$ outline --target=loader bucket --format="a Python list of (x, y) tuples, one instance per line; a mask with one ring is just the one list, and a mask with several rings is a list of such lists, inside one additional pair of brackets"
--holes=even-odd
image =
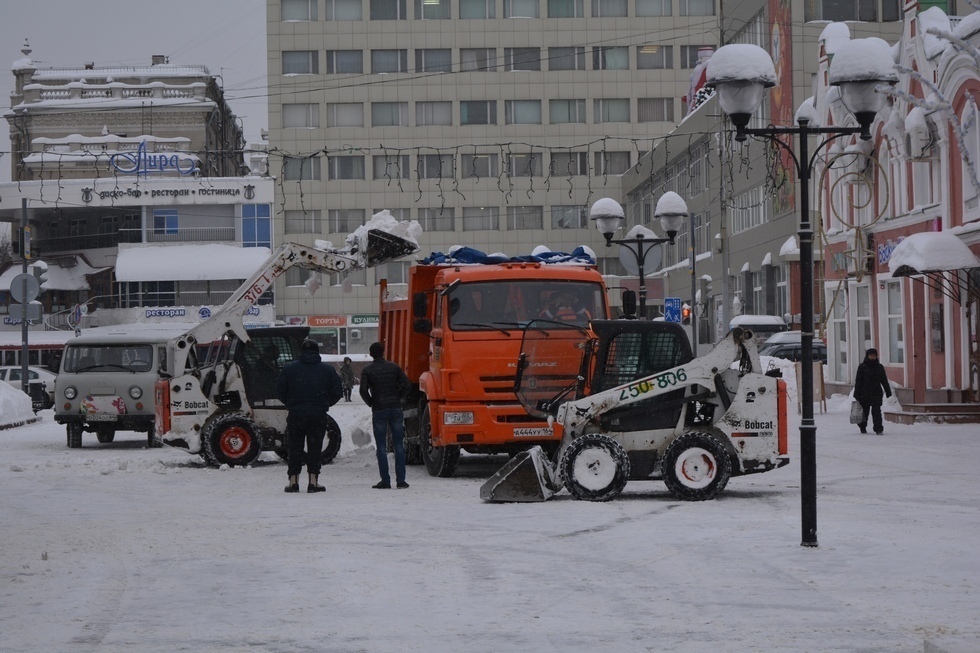
[(415, 244), (396, 235), (376, 229), (369, 229), (367, 237), (367, 248), (365, 253), (368, 266), (372, 266), (416, 252), (418, 248)]
[(481, 499), (491, 502), (539, 502), (548, 500), (554, 493), (554, 476), (550, 461), (539, 445), (518, 454), (513, 458), (484, 483), (480, 491)]

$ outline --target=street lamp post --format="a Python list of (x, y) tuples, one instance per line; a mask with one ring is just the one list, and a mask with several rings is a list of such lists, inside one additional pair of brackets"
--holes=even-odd
[[(766, 88), (776, 85), (775, 71), (770, 55), (757, 45), (735, 44), (723, 46), (710, 58), (707, 70), (707, 84), (717, 90), (719, 103), (736, 128), (735, 140), (744, 142), (748, 135), (763, 137), (784, 148), (791, 156), (799, 177), (801, 210), (799, 232), (800, 246), (801, 346), (802, 351), (800, 448), (801, 482), (802, 546), (817, 547), (815, 423), (813, 413), (813, 233), (810, 217), (809, 185), (817, 154), (827, 143), (844, 136), (859, 135), (862, 140), (871, 140), (870, 127), (886, 98), (875, 90), (879, 84), (897, 82), (893, 60), (886, 44), (877, 39), (862, 39), (849, 42), (837, 51), (831, 64), (829, 82), (839, 87), (842, 101), (858, 122), (858, 127), (811, 127), (807, 118), (797, 118), (798, 127), (748, 128), (748, 122), (761, 103)], [(779, 136), (799, 136), (799, 156)], [(812, 134), (826, 137), (810, 155), (809, 138)]]
[(590, 209), (590, 219), (595, 221), (597, 230), (604, 235), (607, 248), (615, 243), (627, 249), (635, 258), (638, 270), (639, 282), (639, 314), (646, 319), (646, 309), (645, 262), (648, 254), (653, 247), (665, 243), (673, 244), (677, 233), (684, 219), (688, 215), (686, 203), (677, 193), (670, 191), (662, 196), (658, 202), (655, 212), (667, 237), (659, 238), (649, 230), (636, 226), (626, 238), (614, 239), (613, 236), (625, 220), (625, 214), (620, 204), (609, 198), (598, 199)]

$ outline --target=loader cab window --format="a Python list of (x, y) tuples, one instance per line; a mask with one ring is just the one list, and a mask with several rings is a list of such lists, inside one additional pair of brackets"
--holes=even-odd
[(597, 392), (608, 390), (674, 367), (686, 361), (687, 355), (677, 334), (652, 332), (636, 333), (624, 332), (613, 337), (609, 343), (605, 368), (599, 375), (597, 381)]

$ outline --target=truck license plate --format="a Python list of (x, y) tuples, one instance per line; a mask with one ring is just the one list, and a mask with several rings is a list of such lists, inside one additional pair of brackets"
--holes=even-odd
[(514, 428), (514, 437), (547, 437), (552, 435), (552, 430), (549, 428)]
[(87, 421), (94, 422), (112, 422), (116, 421), (118, 416), (114, 414), (98, 413), (90, 414), (85, 416)]

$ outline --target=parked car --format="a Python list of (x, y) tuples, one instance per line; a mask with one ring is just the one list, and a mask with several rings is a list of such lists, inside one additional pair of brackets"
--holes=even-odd
[[(799, 337), (797, 337), (795, 342), (789, 341), (774, 342), (770, 341), (765, 343), (759, 350), (760, 356), (767, 356), (776, 357), (798, 362), (802, 360), (802, 349)], [(813, 360), (823, 363), (827, 363), (827, 348), (825, 344), (815, 340), (812, 345)], [(797, 334), (800, 332), (788, 332)]]
[(774, 335), (787, 332), (789, 328), (783, 319), (777, 316), (744, 314), (744, 315), (735, 316), (730, 322), (729, 328), (733, 329), (737, 327), (752, 329), (756, 344), (761, 347), (765, 343)]
[[(38, 393), (41, 402), (35, 401), (35, 409), (47, 409), (54, 405), (54, 390), (56, 375), (42, 368), (30, 366), (28, 370), (28, 382), (32, 385), (41, 384), (43, 388), (43, 393)], [(21, 366), (1, 366), (0, 371), (0, 381), (4, 381), (18, 389), (22, 389), (23, 370)], [(34, 393), (29, 393), (34, 400)]]

